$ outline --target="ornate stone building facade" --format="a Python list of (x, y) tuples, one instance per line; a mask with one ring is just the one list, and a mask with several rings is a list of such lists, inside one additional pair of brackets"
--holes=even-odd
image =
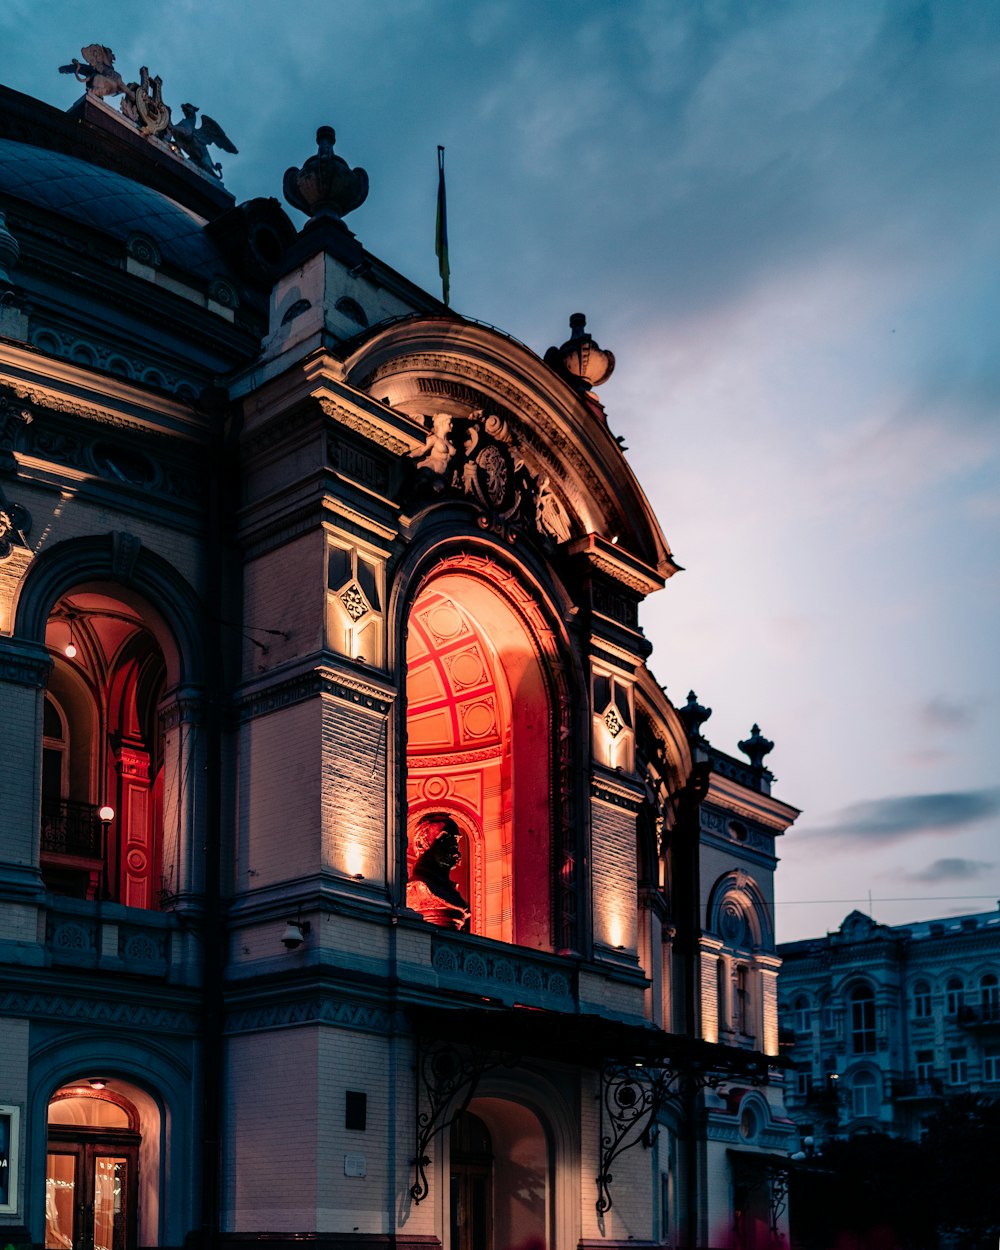
[(118, 86), (111, 53), (94, 45), (71, 67), (90, 90), (67, 115), (6, 90), (0, 99), (0, 682), (6, 758), (0, 777), (0, 1241), (62, 1247), (293, 1244), (499, 1250), (535, 1239), (556, 1250), (603, 1245), (765, 1245), (782, 1230), (783, 1156), (792, 1131), (781, 1104), (772, 895), (775, 841), (797, 814), (772, 796), (759, 732), (742, 744), (749, 765), (709, 746), (696, 698), (677, 710), (650, 674), (638, 608), (677, 568), (592, 388), (614, 365), (575, 318), (569, 341), (541, 357), (505, 335), (452, 312), (364, 249), (342, 220), (367, 194), (367, 177), (334, 155), (332, 130), (320, 130), (317, 155), (285, 176), (285, 196), (310, 217), (299, 231), (274, 198), (235, 205), (195, 138), (193, 114), (171, 132), (158, 82)]
[(923, 1122), (951, 1095), (973, 1092), (1000, 1098), (1000, 910), (906, 925), (884, 926), (855, 910), (836, 931), (822, 938), (782, 945), (781, 1000), (782, 1048), (795, 1061), (785, 1094), (788, 1108), (802, 1136), (811, 1136), (817, 1145), (831, 1135), (879, 1130), (919, 1140)]

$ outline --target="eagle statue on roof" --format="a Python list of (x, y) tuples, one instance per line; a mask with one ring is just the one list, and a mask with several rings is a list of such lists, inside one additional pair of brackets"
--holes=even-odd
[(221, 164), (212, 162), (208, 149), (212, 144), (236, 155), (238, 151), (219, 124), (203, 113), (200, 124), (197, 123), (198, 107), (186, 102), (181, 107), (185, 120), (171, 125), (170, 136), (176, 147), (186, 155), (193, 164), (212, 176), (221, 179)]

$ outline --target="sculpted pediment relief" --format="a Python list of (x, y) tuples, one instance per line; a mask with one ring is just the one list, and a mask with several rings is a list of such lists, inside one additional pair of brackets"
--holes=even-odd
[(557, 546), (582, 532), (582, 526), (572, 516), (569, 505), (551, 475), (522, 446), (512, 418), (475, 409), (463, 416), (440, 410), (424, 419), (429, 426), (424, 446), (410, 454), (415, 471), (414, 496), (460, 496), (475, 504), (481, 512), (480, 524), (511, 539), (517, 530), (536, 533)]

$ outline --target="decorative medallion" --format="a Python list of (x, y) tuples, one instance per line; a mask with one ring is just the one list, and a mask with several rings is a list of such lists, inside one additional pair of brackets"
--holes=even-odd
[(370, 611), (357, 584), (352, 583), (341, 593), (340, 597), (348, 614), (355, 623)]

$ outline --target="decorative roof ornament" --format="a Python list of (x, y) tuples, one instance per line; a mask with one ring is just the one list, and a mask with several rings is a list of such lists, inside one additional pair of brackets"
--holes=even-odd
[(750, 759), (751, 766), (756, 769), (762, 769), (764, 757), (773, 750), (774, 744), (761, 735), (759, 726), (755, 723), (752, 727), (748, 739), (738, 743), (738, 749)]
[(71, 64), (59, 67), (59, 73), (72, 74), (85, 85), (87, 93), (99, 99), (126, 93), (126, 85), (119, 72), (114, 67), (115, 55), (110, 48), (95, 43), (81, 48), (82, 62), (74, 58)]
[(368, 173), (362, 168), (350, 169), (346, 162), (332, 151), (337, 137), (332, 126), (321, 126), (317, 132), (318, 153), (306, 160), (301, 168), (290, 167), (284, 174), (283, 193), (289, 204), (305, 213), (313, 220), (330, 220), (343, 226), (342, 218), (365, 202), (368, 195), (369, 187)]
[(140, 82), (126, 84), (125, 97), (122, 101), (120, 107), (122, 114), (136, 125), (140, 132), (147, 136), (155, 136), (168, 130), (171, 125), (171, 109), (162, 102), (162, 79), (158, 76), (151, 78), (147, 67), (143, 65), (140, 69)]
[(678, 714), (683, 722), (689, 737), (702, 739), (701, 726), (712, 716), (712, 709), (700, 705), (695, 693), (692, 689), (688, 694), (686, 706), (678, 709)]
[(584, 313), (573, 313), (569, 320), (571, 336), (560, 348), (550, 347), (544, 357), (545, 362), (566, 378), (572, 387), (584, 396), (607, 380), (615, 368), (615, 358), (612, 352), (601, 349), (591, 335), (585, 331), (586, 317)]
[(203, 114), (199, 125), (197, 121), (198, 107), (184, 102), (181, 107), (184, 115), (184, 121), (171, 125), (169, 137), (174, 146), (184, 153), (195, 166), (211, 176), (221, 180), (222, 165), (212, 161), (208, 149), (212, 144), (236, 155), (238, 150), (219, 125), (209, 115)]
[(71, 64), (59, 67), (59, 73), (72, 74), (85, 85), (87, 94), (100, 102), (120, 94), (124, 97), (120, 104), (120, 112), (146, 138), (160, 137), (171, 146), (176, 155), (182, 155), (202, 172), (221, 181), (221, 165), (211, 160), (208, 149), (213, 145), (233, 154), (238, 151), (219, 124), (205, 114), (197, 121), (198, 107), (188, 103), (181, 105), (185, 120), (172, 123), (171, 108), (162, 100), (162, 78), (150, 76), (148, 66), (140, 67), (140, 82), (126, 83), (114, 65), (115, 55), (110, 48), (95, 43), (81, 48), (82, 61), (74, 58)]

